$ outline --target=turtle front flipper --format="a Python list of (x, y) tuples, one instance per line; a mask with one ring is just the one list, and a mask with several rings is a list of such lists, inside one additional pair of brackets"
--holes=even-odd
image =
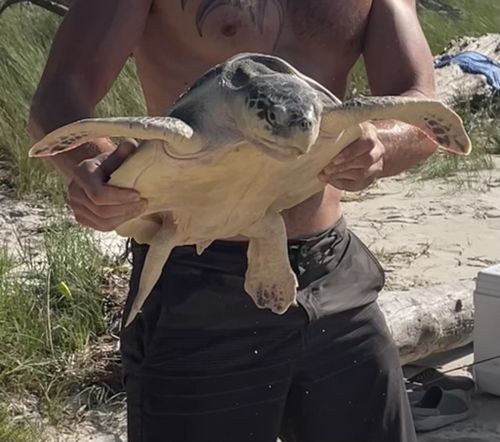
[(141, 310), (144, 303), (160, 277), (164, 266), (168, 259), (174, 247), (179, 244), (179, 240), (176, 226), (170, 218), (165, 217), (162, 225), (151, 240), (149, 246), (141, 273), (138, 290), (125, 324), (125, 328), (130, 324)]
[(471, 148), (471, 141), (464, 127), (461, 117), (442, 102), (436, 99), (399, 96), (374, 96), (372, 97), (361, 97), (350, 99), (339, 105), (333, 105), (324, 109), (322, 119), (323, 117), (322, 130), (335, 132), (353, 125), (368, 121), (385, 120), (397, 120), (415, 126), (425, 133), (428, 137), (442, 149), (451, 153), (461, 155), (469, 155)]
[(116, 118), (100, 118), (80, 120), (54, 130), (32, 146), (29, 151), (29, 157), (50, 157), (76, 148), (86, 143), (102, 137), (134, 138), (144, 140), (163, 140), (166, 144), (165, 150), (172, 156), (182, 158), (194, 156), (202, 150), (202, 144), (198, 137), (194, 136), (193, 129), (186, 123), (180, 119), (169, 117), (118, 117)]
[(280, 214), (276, 212), (268, 212), (262, 219), (245, 231), (241, 233), (249, 238), (247, 257), (248, 261), (244, 287), (246, 292), (250, 295), (259, 308), (270, 308), (274, 313), (281, 314), (286, 312), (290, 305), (296, 305), (297, 283), (296, 277), (290, 266), (288, 256), (286, 232), (284, 223)]

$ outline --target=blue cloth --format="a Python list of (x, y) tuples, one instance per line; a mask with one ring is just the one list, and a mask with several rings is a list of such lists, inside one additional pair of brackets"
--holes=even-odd
[(465, 51), (455, 55), (445, 55), (438, 58), (435, 62), (435, 67), (440, 68), (452, 64), (458, 65), (464, 72), (474, 74), (481, 74), (485, 76), (489, 85), (493, 87), (498, 92), (500, 92), (500, 63), (480, 53), (473, 51)]

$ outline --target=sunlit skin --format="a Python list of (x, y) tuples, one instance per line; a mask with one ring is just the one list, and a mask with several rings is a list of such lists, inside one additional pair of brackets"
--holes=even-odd
[[(278, 55), (323, 84), (339, 97), (344, 95), (350, 70), (361, 56), (364, 60), (371, 90), (374, 95), (434, 96), (434, 84), (431, 53), (418, 22), (414, 0), (363, 0), (346, 2), (341, 0), (289, 0), (280, 33), (278, 8), (272, 1), (268, 2), (261, 32), (246, 11), (236, 6), (221, 6), (211, 12), (204, 23), (201, 37), (194, 23), (200, 0), (188, 0), (184, 11), (177, 0), (76, 0), (57, 33), (29, 115), (31, 134), (36, 141), (55, 128), (79, 119), (93, 116), (96, 104), (105, 96), (129, 56), (133, 55), (149, 115), (163, 114), (184, 89), (207, 69), (239, 52), (263, 52)], [(349, 146), (325, 168), (320, 178), (328, 184), (324, 191), (283, 213), (289, 238), (308, 236), (330, 228), (342, 215), (341, 201), (342, 191), (359, 191), (369, 186), (378, 178), (397, 174), (427, 159), (437, 147), (417, 130), (405, 124), (388, 121), (380, 124), (365, 123), (361, 137)], [(141, 212), (146, 204), (135, 191), (105, 185), (106, 178), (137, 147), (135, 140), (125, 140), (116, 148), (108, 139), (99, 139), (92, 144), (55, 157), (50, 161), (66, 177), (68, 184), (68, 202), (78, 222), (98, 230), (108, 231)]]

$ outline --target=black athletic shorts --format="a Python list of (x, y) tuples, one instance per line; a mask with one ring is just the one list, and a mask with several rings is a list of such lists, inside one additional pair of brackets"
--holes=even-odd
[[(383, 271), (374, 257), (341, 220), (335, 227), (317, 236), (289, 242), (290, 261), (299, 281), (299, 305), (281, 316), (258, 308), (243, 289), (246, 266), (246, 242), (216, 241), (199, 257), (193, 247), (179, 247), (174, 250), (159, 280), (137, 318), (122, 332), (121, 343), (124, 379), (127, 396), (129, 442), (274, 442), (279, 438), (285, 442), (414, 442), (416, 438), (396, 348), (391, 338), (383, 316), (375, 301), (384, 283)], [(132, 243), (133, 269), (125, 312), (125, 318), (135, 297), (147, 247)]]

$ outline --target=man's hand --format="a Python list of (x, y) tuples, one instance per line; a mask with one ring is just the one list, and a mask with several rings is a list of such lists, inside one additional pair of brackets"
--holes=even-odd
[(103, 153), (93, 158), (82, 161), (77, 167), (68, 188), (67, 200), (74, 213), (75, 218), (79, 223), (100, 231), (110, 231), (126, 221), (140, 214), (146, 208), (146, 200), (140, 198), (139, 194), (134, 190), (115, 187), (106, 184), (109, 177), (135, 149), (138, 145), (132, 140), (121, 141), (116, 150), (110, 153)]
[(359, 191), (369, 186), (379, 177), (383, 170), (385, 150), (384, 144), (378, 139), (376, 127), (370, 123), (365, 123), (361, 125), (363, 132), (360, 138), (344, 148), (335, 158), (331, 163), (327, 165), (319, 175), (319, 179), (331, 185), (340, 190), (355, 191)]

